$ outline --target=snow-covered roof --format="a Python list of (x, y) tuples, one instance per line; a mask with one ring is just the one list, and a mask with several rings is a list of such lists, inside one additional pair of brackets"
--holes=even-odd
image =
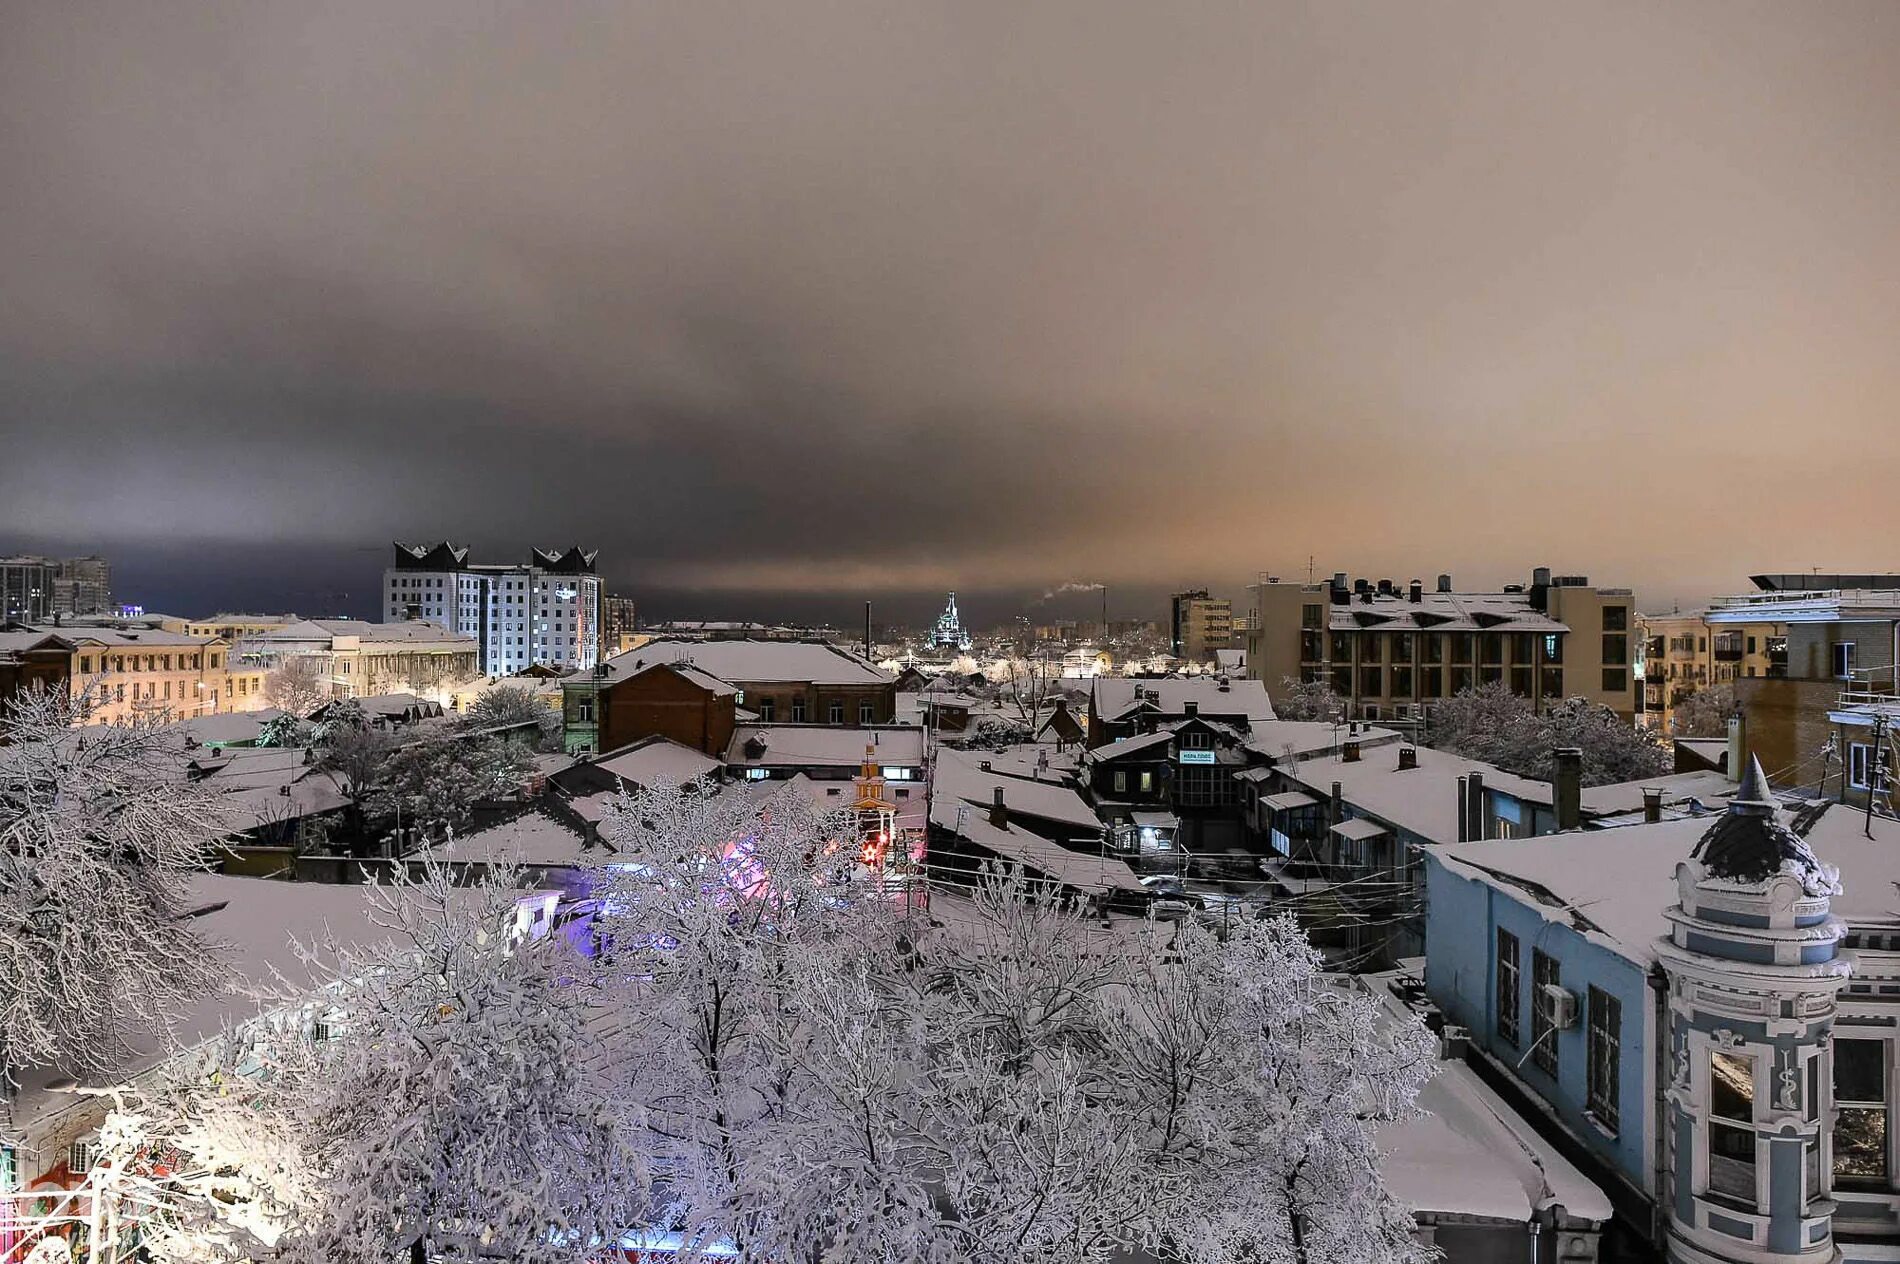
[(679, 785), (716, 772), (721, 766), (719, 762), (697, 750), (662, 736), (653, 736), (601, 755), (592, 761), (594, 766), (634, 785), (652, 787), (662, 782)]
[[(1453, 873), (1498, 887), (1540, 910), (1550, 920), (1568, 922), (1635, 963), (1646, 967), (1655, 960), (1654, 944), (1669, 933), (1664, 910), (1676, 902), (1675, 870), (1720, 817), (1709, 815), (1518, 840), (1500, 840), (1435, 846), (1426, 849)], [(1833, 913), (1854, 925), (1900, 925), (1900, 907), (1895, 884), (1900, 882), (1900, 822), (1875, 815), (1872, 840), (1865, 838), (1862, 813), (1836, 804), (1825, 809), (1807, 830), (1806, 840), (1821, 862), (1839, 867), (1843, 893), (1830, 901)], [(1794, 815), (1783, 808), (1778, 819), (1791, 824)]]
[(38, 624), (26, 634), (36, 637), (56, 636), (82, 647), (93, 646), (111, 649), (202, 647), (220, 640), (215, 636), (197, 636), (145, 627), (122, 629), (99, 626), (79, 626), (70, 623), (60, 625)]
[(535, 868), (581, 868), (603, 853), (599, 846), (590, 850), (580, 830), (538, 807), (516, 817), (458, 837), (446, 844), (438, 844), (428, 850), (445, 861), (493, 865), (508, 862)]
[(178, 721), (169, 726), (185, 734), (192, 740), (204, 745), (227, 745), (254, 741), (265, 724), (285, 714), (280, 708), (267, 707), (253, 711), (224, 712)]
[(391, 622), (371, 622), (349, 619), (309, 619), (261, 632), (246, 638), (250, 642), (263, 644), (330, 641), (338, 637), (355, 637), (365, 643), (447, 644), (473, 649), (476, 643), (474, 639), (451, 631), (442, 625), (426, 620), (410, 620)]
[(1257, 680), (1210, 676), (1146, 679), (1096, 676), (1091, 679), (1097, 716), (1112, 720), (1135, 710), (1142, 695), (1152, 697), (1157, 710), (1166, 715), (1186, 714), (1189, 702), (1195, 703), (1200, 713), (1212, 716), (1242, 716), (1251, 725), (1276, 718), (1264, 684)]
[(1175, 736), (1173, 729), (1163, 729), (1153, 733), (1120, 739), (1088, 751), (1084, 758), (1091, 764), (1115, 761), (1134, 754), (1149, 752), (1151, 756), (1158, 750), (1164, 752)]
[[(260, 1013), (257, 990), (275, 991), (281, 986), (278, 976), (295, 988), (313, 981), (308, 967), (298, 956), (295, 943), (311, 944), (330, 932), (340, 943), (366, 945), (387, 940), (388, 931), (369, 922), (372, 890), (366, 886), (287, 882), (203, 873), (189, 878), (193, 906), (205, 910), (192, 920), (193, 928), (215, 944), (235, 976), (221, 989), (192, 1006), (179, 1020), (170, 1040), (134, 1035), (131, 1041), (138, 1052), (100, 1082), (111, 1083), (127, 1081), (166, 1062), (174, 1049), (193, 1047)], [(69, 1110), (90, 1108), (86, 1100), (48, 1092), (45, 1086), (66, 1074), (62, 1067), (39, 1067), (22, 1073), (21, 1093), (12, 1106), (15, 1130), (32, 1132), (36, 1120)]]
[(1416, 748), (1417, 767), (1399, 769), (1396, 745), (1362, 749), (1359, 759), (1350, 761), (1337, 753), (1304, 758), (1282, 768), (1288, 777), (1321, 797), (1329, 796), (1333, 782), (1340, 782), (1343, 800), (1360, 814), (1375, 816), (1389, 824), (1434, 842), (1453, 842), (1459, 837), (1457, 777), (1480, 772), (1487, 787), (1548, 802), (1547, 784), (1512, 775), (1491, 765), (1424, 747)]
[[(921, 729), (909, 726), (852, 727), (786, 724), (749, 724), (736, 726), (725, 757), (729, 765), (752, 767), (796, 767), (811, 766), (856, 767), (863, 764), (867, 745), (872, 746), (881, 765), (921, 766), (924, 758), (925, 735)], [(755, 756), (747, 747), (762, 741), (763, 752)]]
[(934, 776), (935, 803), (967, 802), (984, 809), (993, 803), (995, 790), (1001, 788), (1007, 810), (1074, 827), (1096, 828), (1101, 824), (1099, 816), (1076, 791), (1057, 781), (1005, 775), (992, 759), (988, 771), (980, 766), (989, 758), (979, 753), (943, 748), (938, 753)]
[(1086, 894), (1102, 894), (1110, 891), (1139, 892), (1144, 890), (1130, 867), (1119, 858), (1078, 853), (1021, 829), (993, 826), (985, 809), (939, 794), (932, 802), (930, 820), (933, 825), (951, 831), (1008, 862), (1046, 876)]
[(1348, 726), (1327, 721), (1276, 720), (1252, 723), (1245, 743), (1251, 750), (1275, 760), (1283, 760), (1289, 757), (1300, 758), (1336, 750), (1340, 742), (1349, 738), (1358, 741), (1364, 750), (1397, 742), (1401, 736), (1394, 730), (1362, 726), (1356, 733), (1349, 732)]
[(862, 656), (826, 642), (740, 639), (698, 640), (663, 639), (648, 642), (605, 663), (603, 676), (617, 680), (655, 663), (687, 662), (721, 681), (739, 685), (763, 683), (804, 683), (834, 685), (884, 685), (894, 679)]
[[(1378, 1126), (1377, 1141), (1383, 1157), (1381, 1170), (1387, 1190), (1419, 1212), (1430, 1217), (1461, 1216), (1521, 1224), (1551, 1203), (1561, 1204), (1570, 1216), (1599, 1223), (1610, 1220), (1614, 1210), (1607, 1196), (1462, 1061), (1443, 1060), (1418, 1094), (1419, 1116)], [(1366, 978), (1396, 1019), (1402, 1009), (1383, 986), (1385, 975)]]

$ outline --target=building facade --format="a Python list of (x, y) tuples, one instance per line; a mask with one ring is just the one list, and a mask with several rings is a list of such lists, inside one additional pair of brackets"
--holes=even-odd
[(406, 692), (446, 706), (454, 686), (480, 674), (476, 641), (427, 621), (379, 623), (343, 619), (301, 621), (248, 638), (237, 653), (239, 670), (264, 675), (293, 658), (316, 662), (335, 696), (344, 697)]
[(1350, 704), (1353, 718), (1391, 721), (1417, 718), (1435, 702), (1476, 686), (1501, 683), (1540, 709), (1574, 697), (1605, 706), (1633, 721), (1636, 711), (1634, 667), (1639, 646), (1633, 596), (1628, 589), (1599, 587), (1580, 576), (1553, 576), (1548, 568), (1537, 568), (1529, 585), (1510, 585), (1497, 592), (1457, 592), (1447, 574), (1429, 592), (1418, 579), (1401, 588), (1390, 580), (1350, 582), (1344, 572), (1321, 584), (1285, 584), (1270, 580), (1250, 587), (1256, 603), (1246, 654), (1249, 674), (1273, 687), (1283, 678), (1325, 682)]
[(433, 545), (407, 545), (397, 542), (393, 565), (385, 571), (383, 586), (384, 621), (429, 620), (477, 642), (481, 672), (491, 676), (511, 675), (536, 664), (589, 669), (602, 661), (603, 611), (601, 584), (595, 570), (596, 552), (535, 550), (523, 564), (473, 564), (468, 549), (445, 542)]
[(49, 559), (29, 556), (0, 558), (0, 621), (39, 622), (50, 618), (53, 612), (54, 584), (57, 564)]
[(1206, 589), (1173, 594), (1170, 603), (1170, 648), (1175, 657), (1194, 662), (1205, 662), (1213, 659), (1215, 651), (1229, 649), (1234, 646), (1234, 625), (1232, 603), (1229, 599), (1212, 597)]

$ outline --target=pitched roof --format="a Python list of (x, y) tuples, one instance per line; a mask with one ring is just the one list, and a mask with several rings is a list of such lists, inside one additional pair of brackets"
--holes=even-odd
[(598, 756), (592, 762), (593, 766), (635, 785), (648, 789), (660, 783), (679, 785), (716, 772), (721, 766), (720, 762), (694, 749), (662, 736), (654, 735)]
[(1188, 702), (1196, 703), (1200, 713), (1212, 716), (1239, 715), (1251, 724), (1275, 719), (1275, 714), (1264, 684), (1257, 680), (1205, 676), (1149, 679), (1098, 676), (1091, 679), (1097, 716), (1112, 720), (1128, 713), (1139, 705), (1138, 692), (1152, 697), (1159, 712), (1170, 715), (1186, 714)]
[(932, 800), (930, 824), (958, 835), (1011, 864), (1018, 865), (1089, 895), (1114, 891), (1137, 893), (1144, 890), (1129, 866), (1119, 858), (1078, 853), (1024, 830), (992, 825), (986, 810), (943, 795)]
[(988, 771), (981, 766), (987, 758), (976, 753), (944, 748), (938, 751), (933, 784), (934, 803), (966, 802), (984, 810), (993, 803), (995, 791), (1000, 788), (1008, 811), (1078, 828), (1099, 828), (1102, 822), (1093, 809), (1077, 792), (1059, 781), (1006, 775), (993, 763)]
[(826, 642), (740, 639), (655, 640), (613, 658), (604, 665), (603, 676), (616, 679), (654, 663), (687, 662), (721, 681), (738, 684), (795, 682), (836, 685), (888, 685), (895, 679), (861, 656)]
[[(729, 765), (757, 767), (813, 766), (856, 767), (863, 763), (867, 744), (875, 748), (879, 764), (921, 766), (925, 752), (925, 732), (906, 725), (866, 728), (789, 724), (746, 724), (736, 726), (725, 758)], [(755, 755), (747, 747), (763, 741), (763, 752)]]

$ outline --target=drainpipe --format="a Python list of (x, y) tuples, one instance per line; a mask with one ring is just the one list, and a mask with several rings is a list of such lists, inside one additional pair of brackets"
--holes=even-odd
[(1537, 1214), (1533, 1214), (1528, 1223), (1529, 1232), (1530, 1264), (1539, 1264), (1539, 1247), (1542, 1224)]
[(1669, 1080), (1669, 1061), (1673, 1039), (1668, 1022), (1668, 983), (1666, 973), (1657, 964), (1647, 973), (1647, 981), (1653, 994), (1652, 1087), (1653, 1131), (1651, 1144), (1652, 1158), (1652, 1190), (1651, 1241), (1659, 1250), (1666, 1239), (1666, 1222), (1668, 1201), (1667, 1154), (1670, 1141), (1670, 1123), (1667, 1113), (1667, 1087)]

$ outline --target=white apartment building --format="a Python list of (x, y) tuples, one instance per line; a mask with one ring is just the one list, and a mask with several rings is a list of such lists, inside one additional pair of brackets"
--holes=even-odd
[(594, 568), (597, 552), (533, 550), (526, 564), (472, 564), (468, 549), (445, 542), (433, 545), (407, 545), (395, 543), (395, 563), (384, 572), (384, 620), (424, 619), (477, 641), (481, 672), (492, 677), (510, 675), (537, 664), (555, 667), (590, 668), (600, 662), (602, 639), (602, 589)]

